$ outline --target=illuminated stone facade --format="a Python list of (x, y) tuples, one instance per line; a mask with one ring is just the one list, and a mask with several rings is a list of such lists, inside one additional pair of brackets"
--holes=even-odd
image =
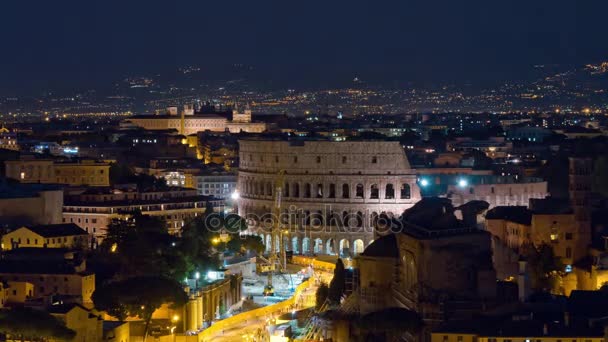
[(284, 236), (288, 250), (298, 253), (334, 254), (351, 255), (360, 253), (373, 239), (373, 226), (380, 214), (399, 215), (421, 198), (416, 182), (416, 177), (399, 143), (384, 141), (351, 141), (347, 142), (260, 140), (240, 140), (239, 156), (240, 164), (237, 188), (241, 196), (238, 202), (239, 214), (256, 220), (251, 229), (253, 233), (262, 235), (269, 249), (270, 243), (269, 225), (264, 222), (264, 216), (272, 212), (274, 187), (279, 173), (284, 171), (282, 195), (282, 228), (289, 228), (288, 236)]
[(203, 131), (222, 132), (228, 131), (232, 133), (246, 132), (251, 133), (260, 133), (266, 130), (266, 123), (251, 122), (251, 110), (246, 110), (243, 112), (233, 111), (232, 116), (233, 120), (230, 120), (223, 116), (215, 114), (195, 114), (189, 111), (184, 112), (183, 115), (177, 115), (177, 112), (169, 112), (169, 114), (159, 115), (137, 115), (129, 118), (127, 121), (146, 130), (163, 130), (174, 129), (183, 135), (188, 135)]
[(31, 156), (24, 156), (17, 160), (11, 160), (5, 161), (6, 168), (5, 173), (6, 177), (18, 180), (22, 183), (38, 183), (47, 184), (52, 183), (65, 184), (73, 186), (87, 185), (90, 186), (109, 186), (109, 163), (90, 160), (86, 160), (63, 162), (58, 162), (48, 159), (37, 159)]

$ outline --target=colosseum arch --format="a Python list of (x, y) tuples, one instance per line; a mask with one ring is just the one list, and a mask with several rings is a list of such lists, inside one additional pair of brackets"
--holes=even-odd
[(294, 236), (291, 240), (291, 251), (295, 254), (297, 254), (301, 252), (299, 249), (299, 240), (297, 236)]
[(304, 186), (304, 198), (311, 198), (311, 184), (309, 183), (305, 183)]
[(403, 183), (401, 187), (400, 195), (401, 199), (407, 199), (411, 198), (411, 189), (409, 184), (405, 183)]
[(355, 197), (360, 199), (364, 198), (364, 188), (363, 184), (360, 183), (356, 185), (356, 190)]
[(269, 252), (270, 252), (272, 244), (272, 239), (270, 234), (267, 234), (266, 237), (266, 242), (265, 247), (266, 245), (266, 251)]
[(353, 251), (354, 255), (358, 255), (364, 252), (364, 243), (362, 239), (356, 239), (353, 243)]
[(287, 197), (286, 198), (290, 197), (290, 184), (288, 182), (285, 182), (284, 186), (283, 184), (283, 197)]
[(379, 199), (379, 188), (377, 184), (372, 184), (370, 187), (370, 199)]
[(325, 250), (327, 255), (334, 255), (336, 254), (335, 247), (335, 241), (333, 238), (329, 238), (326, 242)]
[(360, 211), (358, 211), (356, 215), (357, 224), (357, 228), (362, 228), (364, 223), (364, 217), (362, 212)]
[(323, 244), (323, 240), (320, 238), (318, 238), (314, 240), (314, 248), (313, 250), (315, 254), (323, 254), (324, 248)]
[(318, 198), (323, 198), (324, 196), (323, 185), (322, 183), (318, 183), (316, 186), (315, 193), (315, 197)]
[(350, 185), (345, 183), (345, 184), (342, 185), (342, 197), (343, 199), (347, 199), (350, 198)]
[(385, 189), (385, 199), (394, 199), (395, 197), (395, 190), (393, 184), (389, 183), (387, 183)]
[(304, 255), (309, 253), (311, 249), (311, 239), (308, 237), (304, 237), (302, 240), (302, 249), (301, 254), (303, 254)]
[(339, 243), (339, 256), (342, 257), (346, 256), (350, 256), (350, 244), (349, 240), (345, 239), (341, 239)]
[(272, 189), (272, 184), (269, 182), (267, 182), (266, 185), (266, 196), (273, 196)]

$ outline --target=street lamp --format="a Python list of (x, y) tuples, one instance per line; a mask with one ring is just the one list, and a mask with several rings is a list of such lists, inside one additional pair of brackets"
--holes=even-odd
[(428, 186), (429, 184), (428, 180), (423, 178), (423, 179), (420, 180), (420, 185), (424, 187)]
[(465, 179), (460, 179), (458, 182), (458, 186), (462, 188), (466, 187), (468, 184), (467, 180)]
[(233, 200), (237, 200), (241, 197), (240, 196), (239, 192), (235, 190), (231, 195), (231, 199)]

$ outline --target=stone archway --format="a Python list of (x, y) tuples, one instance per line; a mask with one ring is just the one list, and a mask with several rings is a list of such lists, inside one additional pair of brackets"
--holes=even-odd
[(350, 257), (351, 254), (350, 243), (347, 239), (341, 239), (339, 243), (339, 256), (342, 257)]
[(335, 241), (333, 238), (331, 238), (327, 240), (325, 246), (325, 251), (327, 255), (335, 255), (336, 253), (334, 245)]
[(304, 255), (309, 254), (311, 250), (311, 239), (307, 237), (304, 237), (302, 240), (302, 249), (301, 253)]
[(266, 240), (265, 244), (266, 248), (266, 251), (269, 252), (271, 251), (272, 241), (271, 235), (269, 234), (266, 235)]
[(364, 243), (362, 239), (358, 239), (353, 242), (353, 254), (356, 255), (363, 253), (364, 249)]
[(299, 249), (299, 240), (297, 236), (294, 236), (291, 240), (291, 251), (295, 254), (301, 253), (301, 251)]
[(323, 240), (319, 238), (318, 238), (314, 240), (314, 247), (313, 252), (316, 254), (323, 254), (324, 250), (323, 245)]

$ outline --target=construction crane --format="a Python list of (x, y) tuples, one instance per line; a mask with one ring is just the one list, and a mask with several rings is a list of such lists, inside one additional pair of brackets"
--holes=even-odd
[[(273, 197), (272, 220), (271, 243), (268, 261), (269, 265), (267, 284), (264, 290), (264, 295), (269, 296), (274, 295), (273, 278), (273, 272), (286, 272), (286, 248), (282, 234), (281, 223), (282, 205), (281, 201), (283, 192), (285, 171), (280, 169), (275, 180), (275, 189)], [(277, 248), (277, 240), (278, 242), (278, 251)]]

